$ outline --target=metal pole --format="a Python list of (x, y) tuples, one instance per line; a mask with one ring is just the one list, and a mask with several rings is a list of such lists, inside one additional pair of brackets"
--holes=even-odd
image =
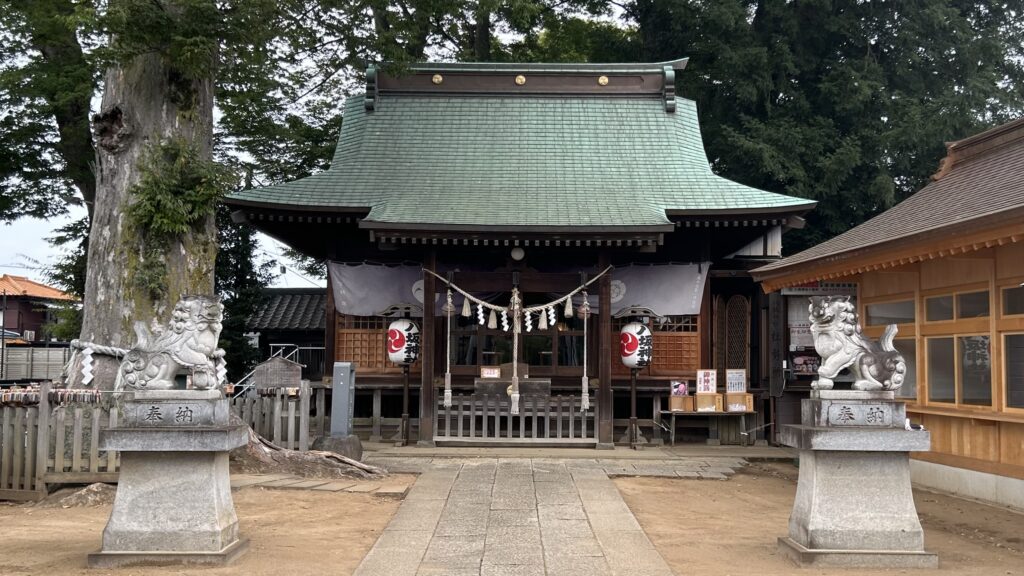
[(403, 365), (403, 373), (404, 377), (403, 388), (403, 409), (401, 427), (402, 433), (400, 443), (403, 446), (407, 446), (410, 440), (409, 419), (410, 381), (410, 365)]
[(631, 385), (630, 389), (631, 401), (631, 405), (629, 431), (630, 448), (637, 449), (638, 441), (638, 430), (636, 410), (637, 409), (636, 394), (637, 378), (638, 368), (631, 368)]
[(3, 290), (2, 301), (2, 313), (0, 313), (0, 381), (4, 378), (5, 371), (6, 347), (6, 319), (7, 297), (6, 290)]

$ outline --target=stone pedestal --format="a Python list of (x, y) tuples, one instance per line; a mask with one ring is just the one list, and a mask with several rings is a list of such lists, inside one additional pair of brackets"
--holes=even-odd
[(932, 568), (938, 565), (937, 555), (924, 552), (923, 532), (917, 515), (910, 484), (909, 451), (927, 451), (931, 445), (929, 432), (905, 430), (905, 403), (894, 399), (893, 392), (818, 390), (802, 402), (802, 424), (785, 426), (782, 431), (782, 443), (800, 450), (800, 466), (797, 493), (789, 523), (789, 535), (779, 539), (779, 550), (801, 566), (838, 566), (884, 568)]
[(111, 516), (103, 533), (102, 550), (88, 557), (89, 566), (106, 568), (143, 564), (198, 564), (219, 565), (229, 563), (247, 549), (248, 541), (239, 537), (237, 520), (231, 495), (228, 456), (230, 450), (245, 444), (248, 438), (246, 426), (229, 424), (227, 400), (220, 391), (167, 390), (131, 392), (125, 394), (123, 426), (101, 432), (100, 449), (120, 451), (121, 465), (118, 486)]

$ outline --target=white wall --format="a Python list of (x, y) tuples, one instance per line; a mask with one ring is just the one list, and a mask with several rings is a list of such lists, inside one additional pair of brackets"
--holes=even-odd
[(911, 459), (911, 480), (915, 486), (949, 493), (959, 496), (987, 502), (1024, 511), (1024, 480), (980, 472)]

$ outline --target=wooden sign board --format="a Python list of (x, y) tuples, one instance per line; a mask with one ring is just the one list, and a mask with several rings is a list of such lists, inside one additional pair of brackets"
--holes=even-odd
[(482, 366), (480, 369), (480, 378), (494, 378), (496, 379), (501, 377), (501, 368), (497, 366)]
[(696, 391), (698, 394), (713, 393), (717, 393), (717, 370), (697, 370), (697, 378)]
[(726, 393), (742, 393), (746, 392), (747, 386), (747, 371), (744, 369), (728, 369), (726, 372)]

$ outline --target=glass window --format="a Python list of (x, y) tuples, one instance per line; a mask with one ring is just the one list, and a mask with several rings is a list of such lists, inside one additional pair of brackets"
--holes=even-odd
[(897, 350), (904, 358), (906, 366), (906, 372), (904, 381), (902, 386), (897, 393), (898, 397), (910, 399), (916, 399), (916, 339), (896, 339), (893, 344)]
[(958, 318), (973, 318), (988, 317), (990, 313), (989, 304), (989, 293), (985, 291), (965, 293), (957, 294), (957, 314)]
[(549, 335), (525, 335), (523, 339), (523, 360), (530, 365), (537, 366), (552, 366), (552, 337)]
[(481, 354), (482, 358), (481, 365), (488, 366), (497, 366), (512, 361), (511, 356), (512, 349), (510, 336), (503, 335), (488, 335), (484, 336), (484, 342)]
[(558, 353), (559, 355), (558, 360), (559, 366), (582, 366), (583, 362), (583, 339), (582, 335), (578, 336), (570, 335), (559, 335)]
[(874, 304), (870, 304), (866, 305), (867, 325), (883, 325), (894, 324), (913, 323), (915, 319), (915, 312), (914, 301), (909, 300), (907, 301), (882, 303)]
[(927, 338), (927, 383), (929, 400), (936, 402), (955, 402), (955, 373), (954, 340), (950, 337), (945, 338)]
[(456, 365), (475, 365), (478, 363), (477, 354), (477, 347), (478, 335), (457, 335), (455, 344), (453, 360)]
[(1007, 288), (1003, 290), (1003, 315), (1009, 315), (1024, 314), (1024, 286), (1018, 287)]
[(976, 405), (991, 405), (992, 399), (991, 365), (990, 348), (990, 336), (962, 336), (958, 338), (960, 359), (959, 368), (959, 377), (961, 396), (961, 403)]
[(1005, 346), (1003, 354), (1005, 366), (1006, 390), (1007, 407), (1024, 408), (1024, 334), (1009, 334), (1004, 337)]
[(952, 320), (954, 317), (954, 311), (953, 298), (950, 294), (945, 296), (926, 298), (926, 320), (930, 322)]

